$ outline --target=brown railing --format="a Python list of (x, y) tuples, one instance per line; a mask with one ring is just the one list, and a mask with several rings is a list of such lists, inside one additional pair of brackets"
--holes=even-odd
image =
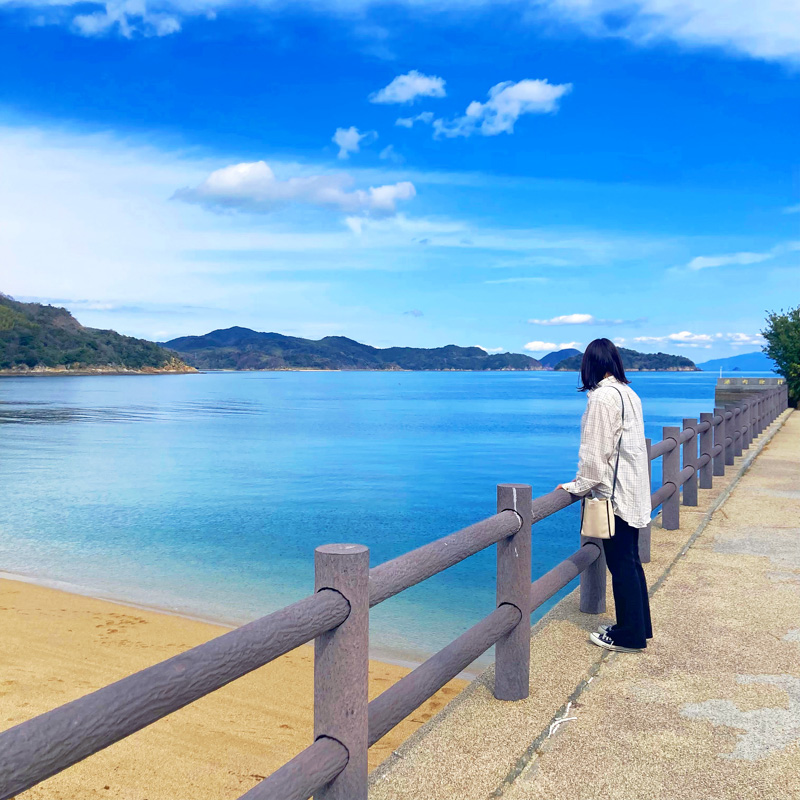
[[(498, 486), (497, 515), (370, 569), (368, 548), (351, 544), (325, 545), (315, 551), (315, 593), (301, 601), (12, 728), (0, 734), (0, 800), (8, 800), (36, 784), (311, 640), (315, 641), (314, 743), (241, 797), (254, 800), (367, 800), (367, 749), (492, 646), (496, 645), (495, 696), (502, 700), (519, 700), (529, 696), (530, 614), (580, 574), (582, 612), (599, 613), (605, 609), (605, 566), (599, 541), (587, 539), (574, 554), (531, 583), (531, 526), (580, 499), (560, 489), (534, 499), (529, 485), (505, 484)], [(369, 608), (496, 543), (497, 547), (497, 606), (489, 615), (372, 701), (367, 703)], [(648, 446), (650, 459), (663, 457), (663, 485), (652, 494), (652, 508), (662, 505), (662, 526), (668, 530), (679, 527), (680, 505), (697, 505), (697, 488), (711, 488), (712, 481), (788, 406), (785, 384), (745, 396), (739, 403), (683, 422), (683, 428), (665, 427), (663, 441)], [(649, 525), (641, 535), (642, 560), (649, 560)]]

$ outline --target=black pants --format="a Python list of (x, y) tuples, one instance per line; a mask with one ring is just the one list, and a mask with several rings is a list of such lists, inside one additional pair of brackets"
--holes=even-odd
[(646, 646), (646, 639), (652, 638), (652, 627), (646, 581), (639, 554), (639, 530), (632, 527), (618, 516), (615, 516), (615, 534), (612, 538), (603, 540), (604, 551), (608, 567), (612, 577), (612, 585), (617, 617), (617, 621), (610, 633), (615, 643), (625, 647), (642, 648)]

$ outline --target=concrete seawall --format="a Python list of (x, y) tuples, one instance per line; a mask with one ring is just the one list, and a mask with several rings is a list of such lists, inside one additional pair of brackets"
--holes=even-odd
[(370, 800), (479, 800), (498, 796), (514, 800), (699, 798), (800, 798), (800, 787), (789, 776), (800, 774), (800, 497), (800, 415), (787, 411), (777, 419), (711, 489), (701, 492), (698, 508), (681, 507), (681, 528), (669, 532), (654, 520), (652, 562), (645, 567), (651, 592), (656, 637), (644, 654), (611, 654), (588, 643), (588, 633), (614, 616), (609, 584), (608, 615), (591, 616), (579, 613), (577, 589), (562, 601), (533, 628), (530, 698), (510, 704), (493, 699), (491, 668), (388, 758), (371, 776)]

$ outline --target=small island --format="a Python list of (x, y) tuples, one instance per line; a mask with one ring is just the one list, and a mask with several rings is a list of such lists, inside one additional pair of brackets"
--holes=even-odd
[[(691, 360), (685, 357), (661, 353), (644, 353), (620, 347), (619, 350), (625, 370), (630, 372), (643, 371), (701, 371)], [(560, 362), (553, 367), (555, 371), (580, 371), (582, 355), (578, 354), (570, 357)]]

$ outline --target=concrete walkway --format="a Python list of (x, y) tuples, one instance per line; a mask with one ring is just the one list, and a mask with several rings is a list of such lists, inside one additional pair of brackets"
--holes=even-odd
[[(668, 532), (653, 524), (653, 560), (647, 567), (656, 637), (644, 654), (608, 654), (588, 643), (586, 634), (604, 619), (578, 613), (576, 592), (565, 599), (533, 629), (531, 698), (518, 703), (503, 703), (491, 697), (492, 671), (487, 671), (441, 713), (422, 728), (372, 775), (370, 800), (480, 800), (499, 796), (511, 800), (688, 800), (800, 799), (800, 413), (785, 412), (710, 491), (701, 491), (698, 509), (681, 508), (681, 530)], [(571, 717), (551, 733), (553, 719)]]

